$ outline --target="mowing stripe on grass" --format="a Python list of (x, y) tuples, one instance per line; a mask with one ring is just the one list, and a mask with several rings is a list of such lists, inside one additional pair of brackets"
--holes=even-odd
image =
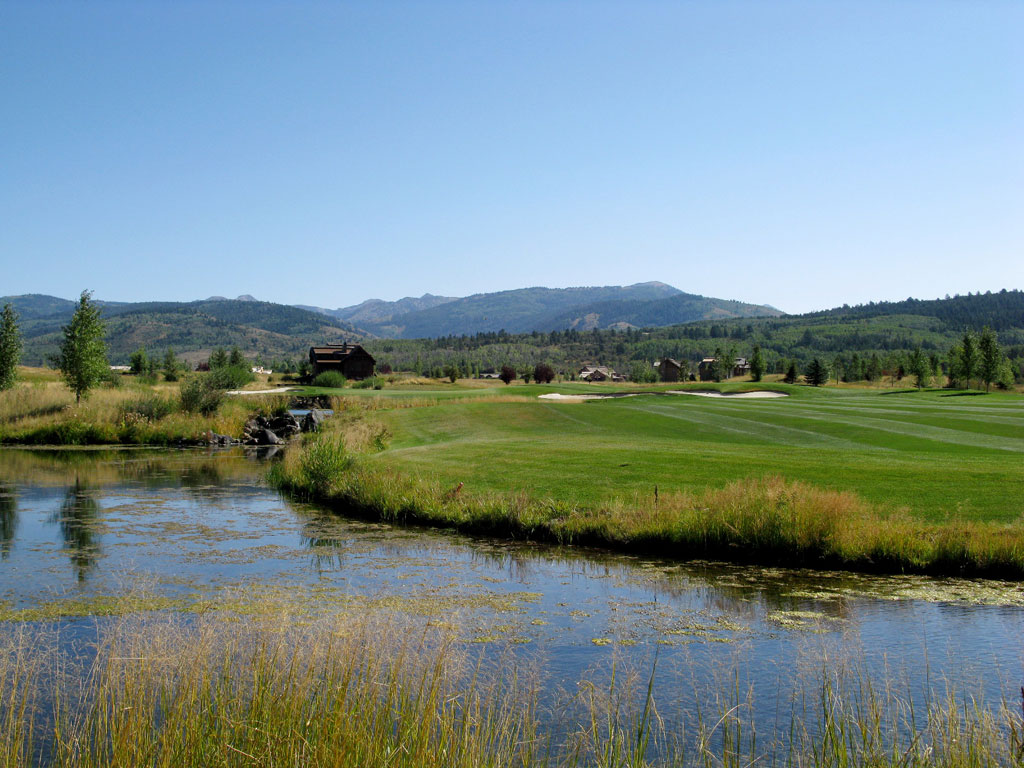
[(711, 413), (695, 409), (679, 410), (671, 407), (651, 404), (645, 407), (630, 406), (630, 410), (640, 410), (668, 417), (712, 426), (716, 429), (721, 429), (740, 434), (757, 442), (807, 447), (813, 445), (839, 450), (843, 449), (865, 451), (893, 451), (890, 447), (872, 445), (829, 435), (822, 432), (783, 425), (778, 423), (772, 424), (754, 419), (719, 412)]

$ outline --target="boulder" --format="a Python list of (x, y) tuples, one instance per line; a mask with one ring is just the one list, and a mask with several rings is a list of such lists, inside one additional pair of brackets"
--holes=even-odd
[(316, 409), (309, 411), (303, 418), (301, 428), (302, 432), (314, 432), (319, 430), (328, 415), (321, 410)]
[(263, 429), (257, 436), (258, 443), (261, 445), (281, 445), (285, 441), (281, 438), (270, 429)]

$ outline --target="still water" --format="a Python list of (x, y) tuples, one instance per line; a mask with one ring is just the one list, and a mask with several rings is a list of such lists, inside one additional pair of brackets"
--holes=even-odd
[(643, 671), (658, 667), (657, 685), (718, 685), (722, 676), (756, 695), (759, 715), (770, 718), (806, 671), (809, 679), (837, 658), (852, 659), (868, 675), (884, 676), (917, 697), (950, 684), (991, 701), (1016, 699), (1021, 685), (1024, 588), (1018, 583), (911, 577), (876, 578), (844, 574), (678, 562), (466, 537), (446, 532), (369, 523), (283, 498), (263, 480), (270, 459), (239, 450), (0, 450), (0, 614), (8, 628), (20, 622), (100, 628), (103, 623), (91, 615), (119, 610), (192, 612), (220, 601), (284, 600), (316, 610), (333, 605), (418, 614), (451, 622), (468, 648), (515, 650), (543, 660), (550, 685), (569, 687), (587, 671), (607, 667), (613, 659)]

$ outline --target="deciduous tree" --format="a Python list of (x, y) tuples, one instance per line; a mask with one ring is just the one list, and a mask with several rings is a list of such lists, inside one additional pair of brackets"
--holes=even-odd
[(539, 383), (550, 383), (555, 377), (555, 372), (553, 368), (546, 363), (538, 363), (534, 369), (534, 379)]
[(919, 389), (930, 384), (931, 374), (931, 368), (930, 361), (923, 353), (920, 347), (916, 347), (910, 354), (908, 358), (908, 366), (910, 375), (914, 376), (915, 380), (915, 385)]
[(100, 310), (91, 300), (91, 292), (83, 291), (80, 297), (79, 304), (69, 324), (61, 329), (64, 337), (57, 361), (57, 365), (65, 381), (76, 397), (76, 403), (108, 375), (109, 369), (106, 357), (106, 346), (104, 341), (105, 325), (100, 315)]
[(1004, 357), (1002, 351), (999, 347), (995, 333), (989, 328), (985, 327), (982, 332), (978, 344), (978, 376), (985, 383), (986, 391), (989, 391), (991, 383), (998, 380)]
[(764, 373), (765, 365), (763, 354), (759, 345), (755, 345), (750, 360), (750, 367), (752, 380), (756, 382), (761, 381)]
[(130, 367), (133, 374), (139, 375), (146, 374), (149, 369), (150, 361), (144, 347), (139, 347), (130, 357)]

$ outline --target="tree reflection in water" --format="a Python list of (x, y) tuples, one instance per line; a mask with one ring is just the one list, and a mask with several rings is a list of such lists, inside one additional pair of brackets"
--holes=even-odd
[(99, 551), (98, 537), (94, 525), (101, 507), (94, 497), (93, 492), (76, 474), (75, 483), (68, 488), (59, 511), (52, 519), (59, 523), (62, 536), (72, 564), (79, 582), (83, 582), (98, 559)]
[(0, 559), (7, 559), (10, 553), (17, 525), (17, 502), (14, 487), (0, 483)]

